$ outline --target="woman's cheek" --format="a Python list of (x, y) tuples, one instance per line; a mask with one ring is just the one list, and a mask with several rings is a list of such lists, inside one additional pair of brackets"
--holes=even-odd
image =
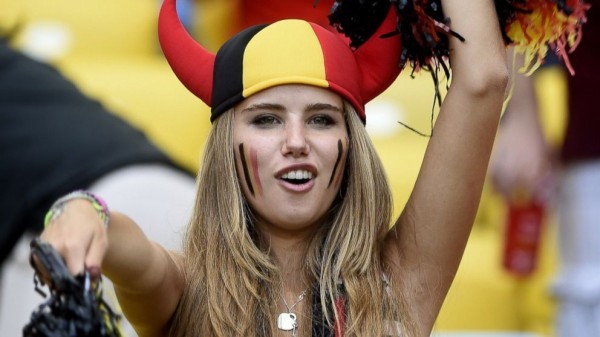
[(339, 188), (342, 178), (344, 170), (344, 165), (347, 154), (348, 144), (348, 139), (338, 139), (337, 144), (337, 154), (330, 178), (327, 188)]
[(240, 143), (238, 147), (238, 154), (244, 178), (249, 192), (250, 192), (251, 196), (256, 197), (262, 193), (262, 185), (260, 179), (258, 168), (259, 167), (258, 154), (255, 148), (244, 143)]

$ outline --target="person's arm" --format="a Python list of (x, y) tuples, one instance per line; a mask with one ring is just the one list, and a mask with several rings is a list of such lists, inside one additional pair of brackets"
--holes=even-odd
[(153, 336), (164, 336), (168, 330), (170, 321), (182, 293), (183, 285), (183, 276), (179, 267), (181, 258), (168, 252), (158, 245), (148, 240), (141, 230), (130, 218), (115, 212), (111, 213), (110, 222), (106, 228), (89, 201), (77, 199), (68, 202), (64, 210), (42, 233), (41, 238), (55, 247), (65, 261), (69, 269), (74, 275), (82, 272), (86, 269), (92, 272), (101, 270), (114, 284), (121, 305), (125, 314), (136, 330), (140, 337)]
[[(502, 118), (502, 122), (494, 146), (494, 151), (490, 163), (490, 172), (493, 184), (496, 190), (507, 199), (522, 195), (533, 196), (540, 190), (541, 184), (551, 176), (552, 168), (551, 152), (543, 133), (535, 89), (533, 75), (529, 76), (519, 73), (513, 73), (512, 95)], [(524, 59), (523, 55), (517, 55), (515, 63), (517, 68), (523, 67)]]
[(410, 307), (416, 311), (418, 324), (424, 336), (429, 335), (460, 262), (478, 207), (487, 167), (499, 119), (508, 77), (506, 55), (493, 0), (466, 1), (462, 0), (442, 0), (444, 15), (451, 19), (450, 28), (462, 35), (467, 41), (461, 42), (454, 38), (450, 38), (452, 78), (448, 93), (444, 100), (415, 185), (406, 207), (388, 236), (384, 250), (385, 262), (390, 266), (394, 279), (401, 279), (402, 284), (393, 284), (394, 290), (407, 293)]

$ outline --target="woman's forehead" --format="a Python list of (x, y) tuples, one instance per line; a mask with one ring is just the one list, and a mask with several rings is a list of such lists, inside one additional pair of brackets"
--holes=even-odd
[(245, 99), (236, 107), (236, 111), (244, 110), (259, 105), (270, 106), (275, 109), (279, 106), (283, 108), (291, 106), (322, 107), (325, 108), (329, 106), (333, 110), (343, 111), (343, 101), (341, 96), (329, 90), (323, 88), (307, 85), (294, 84), (282, 85), (270, 88), (257, 93)]

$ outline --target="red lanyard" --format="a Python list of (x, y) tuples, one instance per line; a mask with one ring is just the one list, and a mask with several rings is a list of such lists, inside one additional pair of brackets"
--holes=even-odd
[(345, 333), (345, 302), (342, 296), (335, 300), (335, 309), (337, 313), (338, 321), (337, 319), (334, 325), (334, 336), (337, 337), (343, 337)]

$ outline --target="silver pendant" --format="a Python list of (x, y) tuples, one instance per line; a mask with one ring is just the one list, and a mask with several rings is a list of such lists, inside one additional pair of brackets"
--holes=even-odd
[(280, 313), (277, 320), (277, 325), (280, 330), (288, 331), (293, 330), (297, 327), (297, 325), (296, 314), (292, 313)]

